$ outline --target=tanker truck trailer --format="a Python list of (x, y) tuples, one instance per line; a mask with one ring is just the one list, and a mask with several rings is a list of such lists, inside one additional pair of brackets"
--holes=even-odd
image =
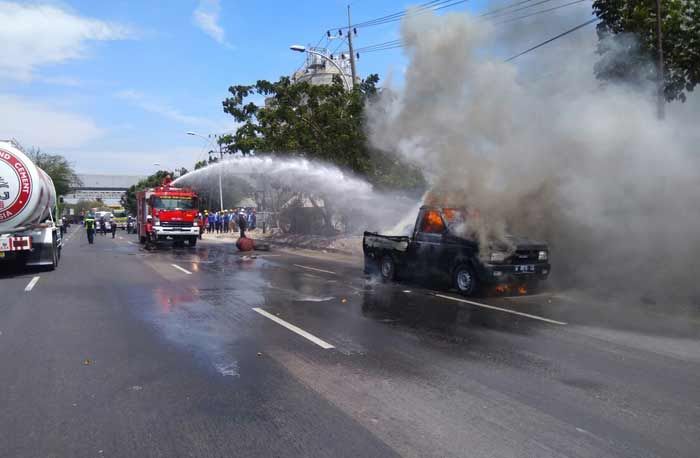
[(0, 264), (11, 262), (24, 266), (43, 266), (53, 270), (58, 266), (62, 244), (61, 234), (57, 222), (56, 191), (52, 180), (43, 170), (36, 166), (13, 140), (0, 140)]

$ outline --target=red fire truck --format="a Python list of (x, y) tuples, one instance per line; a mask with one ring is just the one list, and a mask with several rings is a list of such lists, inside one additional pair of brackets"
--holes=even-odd
[(186, 240), (191, 247), (195, 246), (200, 232), (200, 224), (198, 216), (198, 199), (196, 194), (192, 189), (174, 187), (166, 177), (161, 186), (144, 190), (137, 193), (136, 197), (137, 203), (137, 228), (140, 242), (145, 244), (150, 237), (151, 242), (156, 242), (170, 239), (177, 245), (183, 245)]

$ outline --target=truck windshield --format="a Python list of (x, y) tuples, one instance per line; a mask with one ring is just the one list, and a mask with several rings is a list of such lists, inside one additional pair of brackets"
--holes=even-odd
[(467, 211), (462, 209), (448, 208), (443, 209), (443, 214), (449, 228), (460, 225), (466, 222), (467, 218)]
[(171, 198), (169, 197), (154, 197), (152, 207), (160, 209), (182, 209), (187, 210), (194, 209), (194, 203), (193, 199), (184, 197)]

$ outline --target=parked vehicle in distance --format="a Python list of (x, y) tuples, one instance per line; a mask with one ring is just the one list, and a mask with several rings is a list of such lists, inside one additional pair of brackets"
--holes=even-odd
[(479, 290), (480, 286), (517, 283), (535, 287), (541, 281), (546, 279), (550, 273), (549, 252), (547, 244), (513, 237), (508, 240), (510, 248), (503, 246), (483, 247), (489, 253), (482, 253), (478, 242), (464, 230), (470, 214), (466, 209), (446, 208), (423, 206), (420, 210), (411, 236), (388, 236), (370, 232), (364, 232), (363, 245), (366, 273), (379, 272), (384, 281), (407, 277), (444, 278), (463, 295), (473, 295)]
[(119, 207), (112, 210), (112, 222), (117, 225), (117, 229), (127, 230), (127, 224), (128, 216), (127, 211), (123, 208)]

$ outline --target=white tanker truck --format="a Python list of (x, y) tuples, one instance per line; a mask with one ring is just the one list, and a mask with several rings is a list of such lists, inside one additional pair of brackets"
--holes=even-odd
[(58, 265), (62, 243), (61, 234), (57, 222), (56, 191), (52, 180), (45, 172), (34, 164), (22, 151), (18, 144), (11, 140), (0, 140), (0, 263), (15, 262), (29, 266), (44, 266), (52, 270)]

